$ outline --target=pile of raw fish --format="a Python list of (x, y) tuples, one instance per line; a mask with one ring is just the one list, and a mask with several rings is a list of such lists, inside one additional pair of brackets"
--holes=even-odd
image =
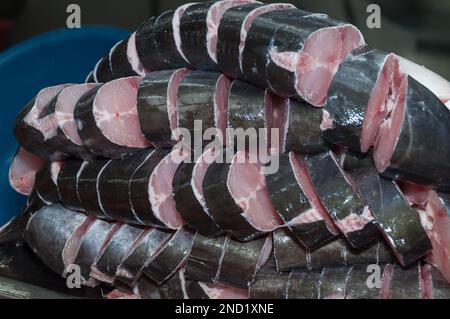
[[(20, 147), (10, 169), (10, 184), (20, 193), (30, 197), (19, 218), (27, 220), (24, 236), (34, 253), (50, 268), (65, 278), (75, 264), (80, 269), (82, 285), (111, 287), (109, 298), (382, 298), (450, 298), (450, 109), (450, 83), (438, 75), (399, 56), (368, 47), (357, 28), (324, 15), (306, 12), (290, 4), (267, 4), (246, 0), (227, 0), (214, 2), (190, 3), (145, 21), (126, 39), (116, 44), (98, 63), (84, 84), (64, 84), (42, 89), (19, 114), (13, 129)], [(241, 128), (266, 132), (256, 137), (267, 147), (256, 152), (268, 154), (272, 162), (252, 161), (254, 150), (248, 148), (234, 152), (226, 161), (221, 146), (234, 141), (228, 130)], [(217, 134), (201, 141), (202, 153), (195, 152), (190, 139), (197, 134), (208, 135), (207, 128), (214, 128)], [(367, 285), (373, 265), (379, 268), (377, 284)], [(274, 173), (264, 169), (276, 161), (279, 167)]]

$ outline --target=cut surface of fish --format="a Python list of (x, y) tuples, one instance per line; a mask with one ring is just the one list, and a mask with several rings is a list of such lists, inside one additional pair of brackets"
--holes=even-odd
[(448, 228), (450, 224), (450, 200), (449, 195), (438, 193), (432, 191), (425, 211), (419, 211), (421, 218), (422, 224), (428, 235), (432, 243), (433, 249), (431, 255), (427, 258), (432, 264), (436, 266), (450, 284), (450, 256), (449, 252), (450, 242), (450, 235), (448, 231)]
[(79, 134), (85, 145), (94, 153), (98, 155), (110, 158), (119, 158), (124, 155), (135, 152), (137, 150), (151, 147), (151, 145), (145, 138), (141, 132), (139, 123), (136, 99), (139, 85), (141, 81), (142, 77), (129, 77), (112, 81), (87, 93), (83, 97), (78, 103), (75, 109), (75, 117)]
[(15, 122), (13, 131), (16, 138), (22, 147), (44, 159), (52, 161), (62, 159), (65, 155), (58, 151), (56, 145), (53, 145), (52, 140), (57, 134), (56, 115), (55, 117), (54, 106), (58, 95), (67, 85), (56, 85), (58, 86), (49, 87), (41, 90), (34, 99), (30, 101), (18, 115)]
[[(402, 266), (407, 267), (421, 259), (430, 253), (432, 246), (427, 234), (421, 224), (418, 212), (411, 207), (400, 189), (396, 183), (390, 180), (385, 179), (379, 175), (372, 161), (370, 157), (356, 159), (359, 163), (359, 167), (355, 166), (350, 170), (347, 171), (354, 182), (361, 196), (369, 206), (372, 213), (384, 237), (396, 255), (398, 261)], [(350, 160), (352, 155), (347, 152), (346, 161)]]
[[(378, 171), (388, 178), (429, 186), (436, 187), (444, 191), (450, 188), (446, 165), (450, 150), (446, 145), (447, 137), (450, 131), (450, 112), (438, 98), (429, 90), (410, 76), (404, 78), (402, 83), (400, 96), (388, 118), (382, 123), (375, 147), (374, 158)], [(425, 127), (428, 134), (423, 134)]]
[(77, 128), (74, 116), (75, 107), (80, 98), (89, 91), (98, 86), (98, 84), (94, 84), (89, 84), (74, 85), (67, 87), (61, 91), (57, 98), (55, 108), (55, 114), (58, 131), (59, 139), (58, 143), (63, 150), (69, 155), (88, 160), (93, 156), (84, 146), (83, 142), (80, 137)]
[(374, 144), (381, 124), (385, 117), (391, 112), (400, 93), (400, 87), (402, 76), (397, 57), (379, 50), (365, 47), (356, 50), (349, 54), (339, 68), (331, 83), (326, 104), (323, 113), (322, 129), (324, 137), (331, 143), (343, 145), (355, 151), (366, 153)]
[(326, 212), (319, 203), (314, 192), (305, 193), (302, 188), (308, 189), (309, 183), (301, 179), (307, 178), (302, 172), (300, 166), (296, 160), (294, 152), (289, 154), (279, 156), (279, 169), (277, 173), (267, 175), (266, 178), (269, 195), (274, 206), (281, 218), (294, 235), (304, 245), (310, 249), (316, 248), (320, 245), (334, 238), (337, 234), (328, 228), (327, 224), (323, 216)]
[(308, 172), (315, 187), (317, 193), (327, 211), (334, 220), (336, 225), (354, 248), (360, 248), (369, 244), (378, 237), (379, 233), (372, 213), (355, 189), (351, 177), (346, 174), (340, 165), (334, 153), (330, 152), (306, 157), (306, 161)]
[(254, 20), (248, 32), (242, 58), (242, 72), (247, 80), (260, 86), (269, 88), (281, 96), (291, 96), (305, 100), (314, 106), (324, 106), (328, 89), (332, 79), (340, 64), (349, 52), (365, 44), (362, 35), (354, 26), (337, 22), (324, 15), (311, 13), (296, 9), (288, 9), (269, 12), (261, 15)]
[(45, 163), (43, 159), (29, 152), (23, 148), (19, 148), (10, 166), (8, 174), (10, 186), (17, 192), (23, 195), (30, 195), (32, 191), (35, 184), (35, 178), (36, 174)]
[(214, 163), (210, 165), (206, 173), (203, 183), (203, 193), (209, 213), (217, 225), (225, 231), (229, 232), (233, 237), (243, 241), (247, 241), (278, 228), (283, 223), (272, 204), (268, 193), (264, 175), (260, 172), (261, 165), (251, 163), (248, 153), (243, 152), (239, 152), (234, 156), (231, 164), (221, 163)]

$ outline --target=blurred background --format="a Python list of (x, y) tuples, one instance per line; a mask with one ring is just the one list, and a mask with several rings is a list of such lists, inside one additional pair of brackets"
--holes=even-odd
[[(327, 13), (333, 18), (350, 22), (358, 26), (371, 46), (398, 53), (424, 65), (450, 79), (450, 1), (434, 0), (315, 0), (287, 0), (302, 9), (315, 12)], [(67, 6), (72, 3), (78, 4), (81, 8), (81, 21), (83, 26), (92, 25), (109, 25), (127, 28), (132, 31), (146, 18), (174, 8), (188, 1), (172, 0), (31, 0), (0, 0), (0, 50), (40, 33), (51, 30), (65, 27), (68, 14), (66, 10)], [(366, 25), (367, 15), (367, 6), (372, 3), (380, 4), (382, 16), (382, 24), (381, 29), (368, 29)]]

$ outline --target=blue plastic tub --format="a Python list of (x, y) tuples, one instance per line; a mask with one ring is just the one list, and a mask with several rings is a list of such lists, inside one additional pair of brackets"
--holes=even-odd
[(94, 67), (101, 56), (105, 55), (114, 44), (127, 36), (128, 31), (110, 27), (86, 27), (88, 28), (58, 30), (35, 37), (8, 50), (0, 53), (0, 94), (1, 116), (0, 134), (2, 141), (0, 152), (1, 165), (0, 170), (0, 226), (19, 213), (25, 202), (26, 198), (14, 192), (9, 184), (8, 177), (9, 166), (18, 146), (12, 134), (12, 126), (17, 114), (37, 93), (41, 89), (48, 86), (64, 83), (83, 83), (87, 75)]

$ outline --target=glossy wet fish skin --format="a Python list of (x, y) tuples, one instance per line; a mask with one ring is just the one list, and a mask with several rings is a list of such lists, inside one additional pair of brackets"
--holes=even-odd
[[(446, 166), (450, 157), (450, 148), (446, 147), (448, 134), (450, 134), (450, 112), (436, 96), (430, 93), (428, 89), (411, 77), (408, 77), (408, 89), (406, 99), (405, 119), (388, 168), (382, 174), (388, 178), (416, 183), (422, 185), (428, 185), (436, 187), (444, 192), (450, 189), (448, 170)], [(423, 134), (425, 127), (427, 132)]]
[(190, 253), (194, 239), (194, 234), (185, 228), (180, 228), (161, 250), (157, 256), (154, 256), (144, 269), (143, 273), (154, 281), (155, 283), (160, 284), (164, 282), (168, 279), (178, 270), (188, 257)]
[(325, 242), (329, 241), (336, 236), (329, 231), (324, 219), (312, 222), (306, 222), (302, 224), (288, 224), (294, 219), (300, 216), (313, 208), (311, 204), (299, 185), (295, 177), (293, 169), (290, 160), (290, 156), (282, 154), (279, 158), (279, 169), (277, 173), (266, 176), (266, 181), (270, 197), (274, 206), (279, 214), (292, 232), (304, 245), (310, 249), (314, 249)]
[(58, 204), (56, 205), (44, 207), (33, 215), (28, 222), (25, 235), (27, 242), (30, 246), (35, 254), (51, 269), (61, 275), (63, 274), (65, 267), (62, 258), (62, 252), (68, 239), (72, 236), (78, 227), (80, 227), (87, 218), (84, 214), (69, 210)]
[(164, 70), (150, 73), (143, 79), (139, 87), (137, 98), (137, 106), (141, 130), (145, 137), (159, 147), (164, 147), (171, 146), (174, 142), (172, 139), (172, 132), (170, 126), (168, 110), (168, 97), (169, 83), (176, 70)]
[[(353, 215), (361, 216), (365, 210), (365, 204), (349, 182), (340, 168), (334, 154), (329, 152), (311, 156), (306, 156), (306, 160), (309, 174), (320, 198), (325, 207), (336, 222), (340, 222)], [(345, 233), (346, 237), (354, 248), (359, 248), (369, 244), (379, 237), (378, 229), (373, 221), (369, 221), (360, 229), (352, 230)]]
[[(410, 207), (400, 189), (393, 181), (382, 178), (378, 173), (371, 158), (367, 157), (353, 160), (356, 164), (348, 171), (358, 188), (361, 195), (365, 200), (369, 206), (377, 221), (377, 224), (384, 233), (397, 256), (400, 263), (406, 267), (411, 265), (430, 253), (432, 249), (431, 243), (421, 223), (417, 211)], [(347, 154), (346, 160), (352, 161), (352, 154)]]
[(324, 110), (328, 113), (333, 122), (332, 124), (333, 128), (329, 129), (323, 131), (323, 137), (331, 143), (343, 145), (354, 151), (361, 152), (361, 132), (368, 104), (374, 89), (375, 84), (379, 77), (387, 58), (388, 54), (382, 51), (367, 47), (363, 47), (352, 52), (340, 66), (330, 86), (328, 97)]
[(193, 227), (201, 234), (205, 236), (215, 236), (220, 234), (223, 232), (208, 215), (198, 201), (193, 191), (191, 181), (192, 183), (192, 175), (195, 163), (182, 163), (178, 168), (172, 183), (175, 203), (177, 210), (188, 224)]
[(217, 71), (218, 69), (217, 65), (209, 56), (207, 48), (207, 23), (206, 19), (209, 11), (214, 2), (209, 0), (208, 2), (198, 3), (189, 6), (184, 13), (180, 21), (180, 29), (181, 47), (184, 54), (190, 63), (195, 69), (204, 70)]
[(255, 9), (263, 5), (259, 3), (251, 3), (251, 4), (234, 7), (227, 10), (224, 14), (219, 25), (218, 32), (217, 59), (220, 70), (225, 74), (233, 78), (242, 78), (243, 76), (240, 69), (240, 56), (239, 47), (241, 40), (241, 29), (245, 19), (250, 12)]
[(215, 283), (217, 279), (217, 275), (220, 268), (224, 250), (228, 243), (229, 238), (225, 236), (210, 238), (203, 236), (197, 233), (195, 237), (191, 252), (186, 264), (185, 271), (186, 276), (194, 280), (209, 283)]
[(229, 192), (227, 185), (227, 178), (231, 164), (219, 163), (213, 163), (208, 169), (203, 182), (203, 191), (207, 206), (211, 216), (216, 224), (223, 230), (227, 232), (239, 240), (248, 241), (262, 235), (262, 233), (249, 224), (247, 220), (242, 215), (243, 211), (242, 208), (237, 205)]

